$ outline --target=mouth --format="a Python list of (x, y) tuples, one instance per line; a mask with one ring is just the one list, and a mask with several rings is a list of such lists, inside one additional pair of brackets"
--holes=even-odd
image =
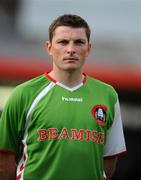
[(65, 60), (63, 61), (78, 61), (78, 58), (72, 57), (68, 57), (63, 59)]

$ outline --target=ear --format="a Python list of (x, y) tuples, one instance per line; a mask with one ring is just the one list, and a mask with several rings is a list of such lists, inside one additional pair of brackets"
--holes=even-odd
[(50, 41), (46, 41), (45, 43), (45, 47), (47, 50), (49, 55), (52, 55), (51, 50), (52, 45)]
[(90, 53), (92, 45), (90, 41), (88, 44), (88, 48), (87, 51), (88, 49), (86, 57), (88, 57)]
[(88, 48), (88, 53), (90, 53), (92, 45), (91, 41), (90, 43), (89, 41)]

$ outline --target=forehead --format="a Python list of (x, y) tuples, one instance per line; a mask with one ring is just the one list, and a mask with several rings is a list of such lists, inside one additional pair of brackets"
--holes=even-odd
[(53, 38), (57, 39), (56, 38), (62, 39), (60, 38), (68, 39), (72, 38), (73, 39), (87, 39), (86, 32), (85, 28), (76, 28), (65, 26), (60, 26), (56, 28), (54, 34)]

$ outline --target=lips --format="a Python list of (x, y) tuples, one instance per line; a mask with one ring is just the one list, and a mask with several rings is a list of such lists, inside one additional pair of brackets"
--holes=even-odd
[(64, 60), (73, 61), (77, 61), (78, 59), (79, 58), (71, 57), (66, 57), (68, 58), (64, 58)]

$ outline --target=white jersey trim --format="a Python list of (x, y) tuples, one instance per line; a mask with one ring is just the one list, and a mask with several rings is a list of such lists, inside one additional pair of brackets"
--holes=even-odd
[(40, 92), (34, 100), (30, 107), (28, 112), (27, 115), (26, 119), (25, 128), (24, 136), (22, 142), (24, 147), (23, 151), (23, 155), (18, 165), (17, 170), (17, 177), (20, 177), (17, 179), (23, 180), (24, 168), (21, 171), (21, 168), (22, 166), (25, 167), (26, 161), (27, 163), (28, 156), (27, 151), (27, 147), (26, 143), (28, 135), (28, 131), (29, 125), (32, 115), (34, 109), (41, 99), (56, 85), (54, 82), (52, 82)]
[(104, 149), (104, 157), (113, 156), (117, 154), (121, 154), (121, 153), (126, 151), (125, 139), (124, 138), (123, 127), (121, 117), (121, 115), (119, 101), (117, 101), (117, 104), (116, 102), (114, 109), (115, 107), (115, 114), (114, 121), (111, 127), (108, 131), (107, 135), (106, 142)]
[(56, 84), (63, 88), (68, 90), (72, 92), (78, 89), (83, 86), (83, 83), (78, 84), (78, 85), (72, 88), (69, 87), (59, 82), (56, 82)]

